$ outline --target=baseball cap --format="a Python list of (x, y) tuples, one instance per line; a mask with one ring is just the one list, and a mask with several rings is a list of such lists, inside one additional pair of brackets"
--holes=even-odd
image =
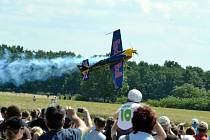
[(142, 93), (140, 91), (136, 89), (133, 89), (129, 91), (128, 94), (128, 100), (134, 102), (138, 103), (139, 102), (142, 100)]
[(24, 125), (23, 121), (19, 118), (15, 117), (12, 117), (5, 122), (6, 129), (18, 129), (24, 126)]
[(194, 118), (192, 120), (192, 124), (198, 124), (199, 123), (198, 119)]
[(163, 126), (171, 126), (170, 121), (170, 119), (166, 116), (161, 116), (158, 120), (159, 123)]

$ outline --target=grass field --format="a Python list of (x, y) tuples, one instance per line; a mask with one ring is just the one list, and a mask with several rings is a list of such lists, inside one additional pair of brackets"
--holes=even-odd
[[(49, 106), (50, 104), (50, 97), (48, 100), (46, 96), (38, 95), (36, 95), (37, 100), (34, 103), (32, 100), (33, 95), (29, 94), (20, 94), (0, 92), (0, 107), (12, 105), (12, 104), (17, 105), (23, 110), (29, 110), (37, 108), (45, 108)], [(176, 123), (184, 122), (185, 123), (190, 124), (192, 118), (196, 118), (200, 120), (208, 122), (209, 125), (210, 123), (210, 112), (204, 111), (187, 110), (181, 109), (158, 108), (157, 108), (153, 107), (156, 112), (158, 116), (166, 115), (167, 116), (173, 121)], [(93, 116), (100, 115), (98, 116), (108, 117), (112, 115), (120, 106), (120, 104), (99, 103), (91, 102), (74, 101), (70, 100), (59, 100), (59, 104), (63, 106), (71, 106), (75, 108), (80, 107), (85, 107), (89, 110), (91, 115)]]

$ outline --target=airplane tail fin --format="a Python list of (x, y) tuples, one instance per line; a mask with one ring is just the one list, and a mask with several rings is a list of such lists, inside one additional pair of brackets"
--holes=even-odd
[(82, 61), (82, 65), (77, 65), (77, 66), (82, 74), (83, 76), (83, 80), (88, 80), (89, 78), (89, 62), (87, 58), (86, 60), (84, 60)]

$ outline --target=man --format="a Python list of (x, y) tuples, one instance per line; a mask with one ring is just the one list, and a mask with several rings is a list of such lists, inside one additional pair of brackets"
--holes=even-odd
[(117, 133), (117, 137), (122, 136), (120, 135), (125, 135), (131, 132), (132, 132), (132, 127), (131, 118), (132, 120), (134, 110), (141, 106), (140, 104), (139, 104), (142, 98), (142, 95), (140, 91), (136, 89), (133, 89), (128, 92), (128, 102), (124, 104), (119, 108), (117, 114), (118, 112), (118, 120), (117, 124), (118, 128)]
[(197, 129), (198, 133), (195, 135), (195, 139), (198, 140), (208, 140), (207, 131), (208, 133), (208, 124), (205, 122), (201, 121), (198, 126)]
[[(5, 119), (6, 121), (11, 118), (14, 117), (16, 117), (20, 119), (21, 117), (21, 112), (19, 107), (14, 105), (12, 105), (8, 107), (6, 113)], [(29, 140), (31, 139), (31, 135), (28, 128), (25, 126), (23, 128), (23, 135), (22, 140)], [(4, 127), (2, 131), (1, 129), (2, 132), (6, 130), (5, 129)], [(5, 137), (3, 132), (2, 136), (3, 138)], [(4, 126), (5, 125), (5, 121), (2, 125)]]
[(168, 137), (164, 140), (179, 140), (179, 138), (172, 132), (171, 127), (170, 119), (166, 116), (161, 116), (158, 121), (159, 121), (160, 124), (163, 128), (167, 136)]
[(48, 107), (46, 111), (46, 124), (49, 130), (50, 131), (44, 134), (45, 135), (40, 136), (38, 140), (63, 140), (61, 139), (70, 140), (80, 140), (82, 135), (90, 130), (90, 128), (86, 126), (86, 124), (79, 118), (75, 112), (75, 110), (69, 107), (67, 107), (66, 111), (66, 115), (72, 119), (75, 123), (77, 127), (77, 128), (72, 129), (74, 128), (63, 129), (65, 118), (64, 120), (65, 113), (61, 108), (53, 107)]
[[(127, 139), (134, 140), (164, 140), (166, 137), (166, 135), (163, 129), (160, 124), (156, 121), (156, 116), (155, 112), (151, 107), (147, 106), (143, 106), (136, 109), (133, 114), (132, 120), (132, 124), (133, 132), (129, 133), (131, 134), (124, 135), (119, 138), (119, 140), (129, 140)], [(156, 132), (156, 136), (154, 137), (153, 138), (152, 134), (154, 130)], [(112, 138), (114, 138), (113, 132), (113, 128), (112, 131)]]
[(194, 129), (197, 135), (198, 132), (197, 129), (198, 123), (199, 125), (199, 120), (195, 118), (193, 118), (192, 121), (192, 126)]
[(105, 140), (106, 138), (106, 137), (103, 133), (103, 131), (105, 127), (106, 122), (104, 118), (98, 117), (96, 117), (98, 118), (94, 120), (96, 120), (95, 123), (95, 127), (92, 131), (87, 134), (87, 136), (83, 139), (88, 140)]

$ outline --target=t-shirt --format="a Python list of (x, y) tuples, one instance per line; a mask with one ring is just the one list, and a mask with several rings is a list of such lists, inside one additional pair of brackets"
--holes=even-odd
[[(138, 133), (133, 134), (135, 133), (130, 133), (129, 136), (129, 140), (155, 140), (151, 134), (143, 132), (136, 132)], [(119, 140), (126, 140), (126, 135), (124, 135), (120, 137)]]
[(192, 136), (194, 135), (181, 135), (181, 139), (184, 140), (194, 140), (196, 139)]
[(95, 130), (93, 130), (85, 136), (84, 140), (105, 140), (106, 138), (106, 137), (103, 133), (98, 131), (94, 129)]
[(130, 129), (132, 127), (131, 118), (132, 120), (134, 110), (141, 106), (140, 104), (132, 102), (130, 102), (123, 104), (118, 110), (119, 114), (118, 112), (118, 120), (117, 124), (120, 129), (125, 130)]
[(42, 135), (37, 139), (39, 140), (80, 140), (81, 138), (82, 133), (80, 129), (72, 129), (71, 128), (67, 129), (53, 130), (52, 130)]
[(195, 139), (198, 140), (208, 140), (208, 139), (207, 135), (200, 134), (196, 134), (198, 135), (195, 135)]

